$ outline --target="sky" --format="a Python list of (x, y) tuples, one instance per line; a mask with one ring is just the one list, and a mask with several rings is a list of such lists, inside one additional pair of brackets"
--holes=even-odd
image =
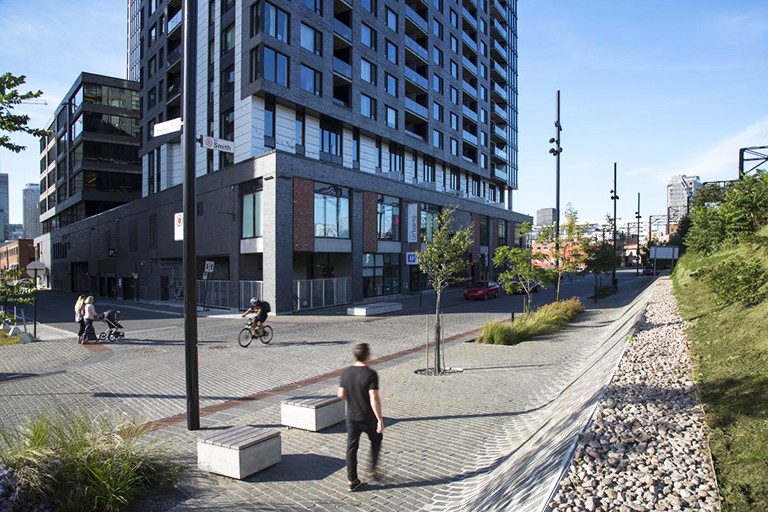
[[(555, 158), (549, 154), (549, 139), (555, 136), (556, 91), (561, 90), (561, 113), (560, 212), (570, 204), (581, 220), (602, 219), (612, 212), (613, 165), (617, 163), (618, 218), (634, 221), (639, 192), (641, 217), (666, 214), (666, 185), (674, 174), (699, 175), (703, 182), (735, 179), (738, 175), (738, 150), (743, 147), (768, 146), (768, 3), (764, 0), (715, 1), (708, 0), (518, 0), (518, 68), (519, 188), (513, 195), (513, 210), (535, 217), (536, 209), (555, 207)], [(41, 89), (49, 105), (20, 105), (13, 112), (31, 115), (31, 126), (43, 128), (81, 71), (126, 77), (126, 0), (0, 0), (0, 71), (27, 75), (24, 91)], [(39, 143), (34, 138), (16, 135), (13, 140), (29, 147), (21, 156), (0, 149), (0, 171), (9, 174), (11, 223), (22, 223), (21, 191), (26, 183), (39, 182)]]

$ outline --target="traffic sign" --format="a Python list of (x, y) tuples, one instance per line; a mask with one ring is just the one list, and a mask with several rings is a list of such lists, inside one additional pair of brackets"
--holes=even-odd
[(183, 241), (184, 237), (184, 231), (183, 212), (174, 214), (174, 241)]
[(200, 147), (207, 149), (212, 150), (222, 151), (228, 153), (234, 153), (234, 142), (222, 139), (220, 139), (208, 136), (202, 136), (198, 137), (197, 141)]
[(417, 265), (418, 263), (417, 257), (415, 252), (406, 252), (406, 264), (409, 265)]
[(206, 273), (213, 273), (214, 271), (214, 261), (207, 260), (206, 262), (205, 260), (204, 271)]
[(167, 134), (181, 131), (183, 124), (180, 118), (176, 118), (163, 122), (155, 124), (153, 130), (153, 136), (156, 137)]

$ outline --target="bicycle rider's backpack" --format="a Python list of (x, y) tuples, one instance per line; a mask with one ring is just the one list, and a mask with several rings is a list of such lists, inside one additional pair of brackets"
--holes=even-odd
[(269, 313), (271, 312), (271, 308), (270, 303), (266, 301), (262, 301), (262, 307), (264, 311), (264, 312)]

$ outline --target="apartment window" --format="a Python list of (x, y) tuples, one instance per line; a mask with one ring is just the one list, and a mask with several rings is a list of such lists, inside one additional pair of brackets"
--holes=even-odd
[(451, 102), (457, 105), (458, 105), (458, 91), (455, 87), (451, 86), (450, 89), (450, 96)]
[[(251, 190), (242, 195), (242, 238), (252, 238), (261, 237), (263, 232), (262, 213), (262, 200), (263, 190)], [(261, 186), (261, 180), (258, 180), (259, 185), (254, 184), (246, 185), (246, 189), (252, 189), (257, 186)]]
[(235, 86), (234, 79), (235, 81), (235, 70), (233, 65), (224, 70), (221, 74), (221, 96), (234, 92)]
[(402, 147), (393, 143), (390, 145), (389, 162), (389, 168), (390, 172), (400, 173), (403, 174), (404, 172), (404, 156)]
[(458, 156), (458, 142), (456, 139), (452, 138), (450, 140), (450, 151), (452, 155)]
[(455, 36), (451, 35), (450, 38), (450, 43), (451, 51), (455, 53), (458, 53), (458, 40)]
[(453, 27), (458, 28), (459, 28), (458, 18), (458, 14), (452, 9), (450, 9), (450, 22)]
[(421, 235), (420, 240), (428, 242), (432, 242), (434, 233), (438, 228), (439, 215), (440, 211), (440, 207), (427, 204), (422, 204), (420, 215), (420, 233)]
[[(230, 109), (222, 113), (220, 121), (220, 137), (225, 140), (234, 141), (234, 109)], [(220, 165), (222, 167), (234, 163), (234, 154), (221, 152), (220, 153), (221, 160)]]
[(487, 78), (487, 67), (486, 65), (481, 63), (479, 66), (479, 70), (481, 78)]
[(396, 45), (390, 41), (386, 39), (386, 59), (395, 64), (399, 63), (398, 62), (398, 54), (397, 56), (398, 49)]
[(235, 25), (236, 24), (232, 23), (222, 31), (221, 40), (221, 53), (222, 55), (230, 51), (234, 48), (235, 40)]
[(422, 181), (427, 182), (435, 182), (436, 177), (435, 172), (435, 167), (434, 160), (428, 156), (424, 158), (423, 166)]
[(377, 202), (377, 236), (379, 240), (383, 240), (400, 241), (400, 200), (396, 197), (382, 195), (378, 195)]
[(221, 10), (223, 14), (225, 12), (235, 5), (235, 0), (222, 0), (221, 5)]
[[(508, 243), (507, 238), (507, 225), (506, 221), (499, 219), (497, 222), (498, 229), (497, 238), (497, 247), (505, 246)], [(495, 202), (495, 195), (494, 200)]]
[(304, 90), (312, 93), (318, 96), (322, 95), (321, 87), (322, 85), (322, 74), (314, 69), (302, 64), (300, 67), (300, 87)]
[(156, 73), (157, 69), (157, 62), (155, 57), (153, 57), (149, 59), (147, 68), (148, 78), (150, 78)]
[(301, 47), (317, 55), (322, 56), (322, 34), (301, 22), (301, 34), (300, 43)]
[(275, 106), (274, 101), (265, 101), (264, 118), (264, 131), (265, 147), (275, 148)]
[(364, 94), (361, 94), (361, 114), (364, 116), (376, 120), (376, 100)]
[(479, 91), (480, 95), (480, 99), (484, 101), (487, 101), (488, 98), (487, 89), (485, 86), (480, 86), (480, 90)]
[(320, 15), (322, 15), (322, 4), (323, 0), (301, 0), (302, 4), (311, 10)]
[(152, 25), (149, 32), (149, 44), (150, 46), (156, 42), (157, 38), (157, 27), (156, 25)]
[(488, 139), (488, 137), (486, 132), (481, 131), (480, 134), (480, 144), (487, 147), (488, 143), (487, 137)]
[(398, 112), (394, 108), (387, 106), (386, 109), (386, 115), (387, 125), (393, 128), (397, 128), (397, 122)]
[(437, 64), (442, 67), (443, 63), (443, 52), (439, 48), (435, 46), (432, 53), (433, 59), (432, 59), (435, 64)]
[(341, 123), (334, 119), (326, 118), (322, 118), (320, 124), (321, 146), (321, 152), (334, 156), (342, 156), (342, 149), (343, 145), (342, 136), (342, 130)]
[(377, 37), (376, 31), (366, 24), (361, 22), (361, 40), (364, 45), (373, 50), (376, 50), (376, 35)]
[(303, 113), (297, 112), (295, 115), (295, 136), (296, 142), (294, 144), (304, 146), (305, 140), (305, 117)]
[(451, 76), (457, 80), (459, 76), (458, 71), (458, 65), (455, 61), (451, 60), (450, 63), (450, 68)]
[(442, 13), (443, 11), (443, 0), (432, 0), (432, 4), (438, 11)]
[(268, 2), (264, 2), (263, 24), (262, 27), (263, 31), (269, 35), (279, 40), (287, 43), (289, 40), (289, 15), (284, 11), (276, 7)]
[(490, 237), (490, 221), (488, 217), (483, 215), (484, 216), (480, 216), (479, 239), (481, 246), (488, 246)]
[(480, 22), (480, 28), (482, 33), (487, 35), (488, 34), (487, 29), (487, 23), (485, 19), (481, 17)]
[(157, 225), (157, 214), (150, 214), (148, 222), (149, 226), (148, 233), (148, 243), (149, 249), (156, 249), (157, 247), (158, 232)]
[(386, 92), (394, 97), (398, 97), (398, 79), (388, 73), (385, 73), (385, 80)]
[(349, 200), (350, 188), (316, 182), (314, 196), (314, 215), (315, 237), (334, 238), (350, 238), (349, 223)]
[[(288, 57), (266, 46), (263, 49), (263, 62), (260, 69), (257, 62), (254, 68), (261, 71), (261, 77), (265, 79), (276, 83), (287, 88), (288, 84)], [(258, 56), (258, 52), (254, 52), (254, 56)]]
[(376, 14), (376, 0), (361, 0), (360, 4), (361, 4), (364, 9), (371, 13), (375, 16)]
[(361, 59), (361, 78), (362, 80), (376, 86), (376, 66), (370, 62), (365, 59)]
[(453, 190), (460, 190), (461, 186), (460, 185), (460, 175), (459, 171), (455, 170), (451, 170), (450, 173), (450, 188)]
[(398, 28), (398, 17), (396, 13), (388, 7), (386, 9), (386, 16), (387, 26), (393, 31), (397, 32)]
[(433, 76), (433, 90), (439, 94), (443, 94), (443, 79), (439, 75), (435, 74)]
[(443, 122), (444, 117), (443, 116), (443, 106), (438, 103), (434, 102), (432, 110), (433, 110), (433, 118), (438, 121)]
[[(153, 108), (156, 104), (157, 99), (156, 96), (156, 90), (153, 86), (153, 88), (149, 90), (147, 98), (147, 108), (148, 110)], [(76, 138), (76, 135), (73, 135), (73, 139)], [(81, 122), (82, 124), (82, 120), (80, 120)]]
[(451, 112), (450, 115), (450, 125), (453, 130), (457, 130), (459, 129), (458, 124), (458, 117), (455, 113)]
[(434, 36), (435, 36), (442, 41), (443, 39), (443, 26), (440, 22), (435, 19), (433, 19), (433, 29), (432, 31)]
[(433, 147), (440, 149), (444, 148), (443, 147), (443, 133), (438, 130), (434, 129), (433, 132)]

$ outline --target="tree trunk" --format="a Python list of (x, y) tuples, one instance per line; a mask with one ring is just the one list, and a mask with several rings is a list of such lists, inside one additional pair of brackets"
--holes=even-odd
[(435, 374), (438, 375), (441, 373), (441, 348), (440, 341), (441, 335), (440, 306), (441, 292), (436, 290), (436, 314), (434, 327), (435, 347)]

